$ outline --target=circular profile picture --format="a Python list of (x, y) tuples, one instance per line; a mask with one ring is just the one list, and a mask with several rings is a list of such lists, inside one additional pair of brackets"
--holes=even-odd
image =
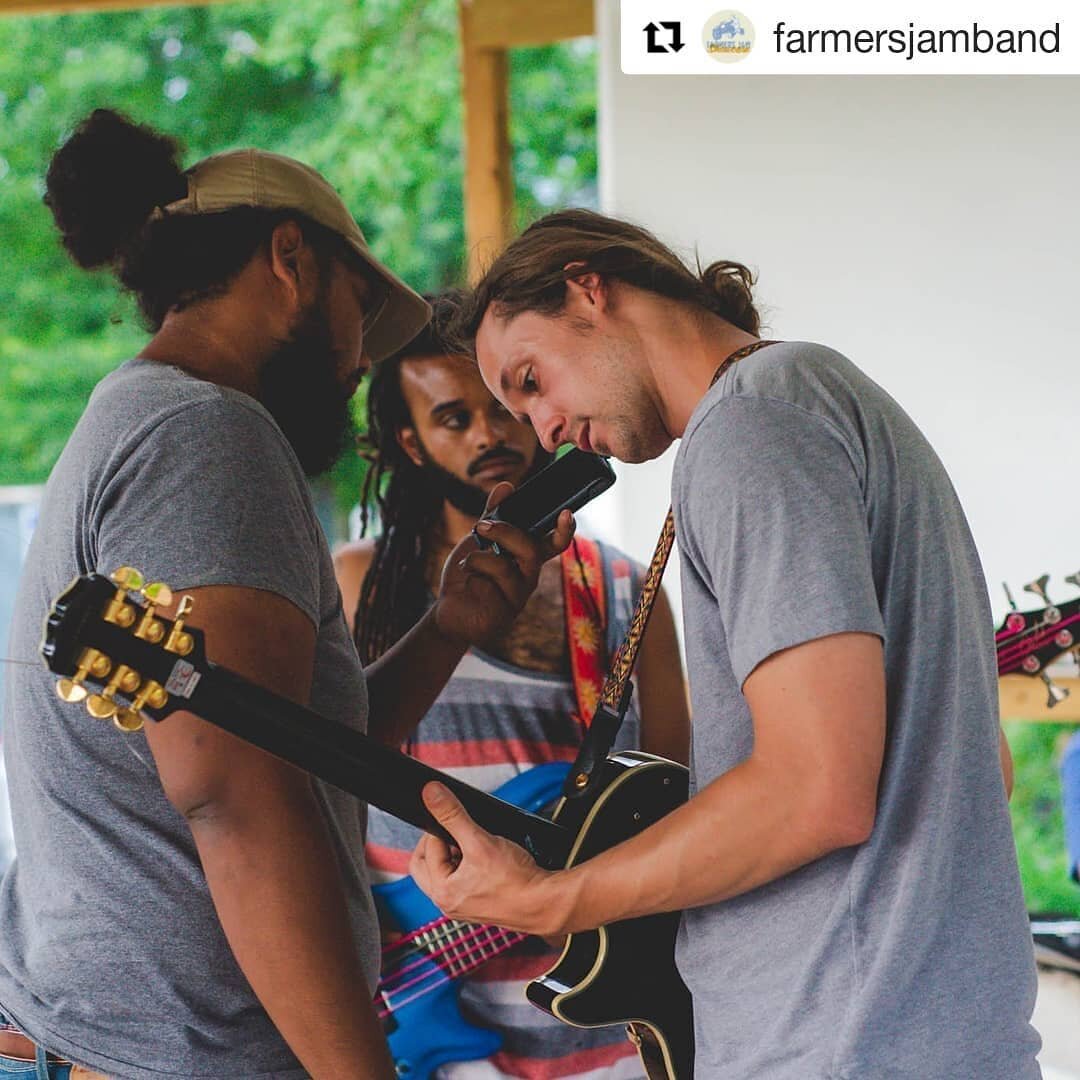
[(710, 57), (721, 63), (733, 63), (743, 60), (752, 50), (755, 38), (755, 33), (753, 25), (746, 15), (734, 10), (727, 10), (716, 13), (705, 24), (703, 38), (705, 48)]

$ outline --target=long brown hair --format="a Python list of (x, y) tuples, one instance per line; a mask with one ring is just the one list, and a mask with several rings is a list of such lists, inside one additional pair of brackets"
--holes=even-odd
[(668, 247), (641, 226), (586, 210), (570, 209), (551, 213), (535, 222), (505, 248), (465, 300), (455, 322), (455, 334), (462, 348), (471, 348), (483, 316), (492, 304), (498, 317), (508, 319), (527, 310), (554, 316), (564, 309), (567, 281), (585, 274), (597, 273), (674, 300), (693, 304), (722, 317), (748, 333), (758, 334), (761, 320), (752, 300), (753, 275), (747, 267), (734, 261), (716, 261), (694, 272)]

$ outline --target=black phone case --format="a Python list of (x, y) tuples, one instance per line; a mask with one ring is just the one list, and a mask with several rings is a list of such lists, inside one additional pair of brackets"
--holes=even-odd
[(576, 511), (615, 483), (615, 474), (606, 459), (598, 455), (574, 449), (554, 461), (506, 498), (488, 517), (493, 520), (505, 522), (532, 534), (544, 535), (554, 528), (559, 515), (565, 509)]

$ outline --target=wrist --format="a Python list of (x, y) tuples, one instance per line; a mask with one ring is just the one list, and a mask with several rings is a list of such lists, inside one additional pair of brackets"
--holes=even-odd
[(429, 635), (434, 643), (448, 652), (455, 652), (461, 656), (473, 643), (463, 635), (454, 631), (443, 616), (442, 606), (444, 601), (440, 594), (436, 599), (430, 610), (425, 616), (428, 626)]
[(545, 875), (543, 886), (538, 892), (538, 919), (542, 926), (539, 936), (556, 938), (595, 927), (591, 924), (586, 925), (588, 917), (581, 909), (583, 875), (579, 867), (566, 870), (550, 872)]

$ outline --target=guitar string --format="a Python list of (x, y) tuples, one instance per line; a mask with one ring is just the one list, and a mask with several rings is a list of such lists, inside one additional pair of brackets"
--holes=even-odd
[[(438, 968), (428, 973), (427, 982), (414, 993), (405, 998), (391, 1001), (390, 995), (383, 991), (378, 992), (387, 1006), (378, 1014), (383, 1019), (405, 1006), (430, 994), (449, 984), (462, 975), (467, 974), (481, 964), (479, 960), (470, 966), (464, 967), (461, 971), (448, 973), (448, 968)], [(400, 996), (402, 989), (397, 989), (394, 994)]]
[[(427, 942), (419, 945), (404, 954), (402, 961), (406, 960), (411, 956), (418, 955), (419, 959), (399, 969), (397, 974), (402, 974), (432, 958), (431, 945), (441, 945), (445, 943), (448, 947), (462, 943), (461, 931), (466, 928), (471, 936), (499, 929), (489, 925), (460, 923), (455, 925), (451, 920), (447, 920), (447, 924), (439, 929), (430, 929), (422, 928), (411, 935), (413, 940), (428, 938)], [(456, 931), (458, 938), (453, 936)]]
[[(436, 990), (493, 958), (484, 951), (484, 944), (498, 950), (492, 955), (499, 955), (527, 937), (492, 925), (480, 928), (488, 933), (480, 941), (478, 948), (472, 948), (461, 957), (451, 957), (441, 961), (436, 953), (430, 961), (435, 970), (428, 970), (422, 975), (403, 984), (396, 984), (390, 990), (380, 982), (378, 992), (386, 1003), (386, 1010), (380, 1013), (380, 1018), (384, 1018), (394, 1011)], [(392, 995), (400, 995), (404, 990), (426, 982), (420, 990), (403, 1000), (392, 1000)]]
[[(391, 984), (390, 979), (379, 982), (384, 994), (399, 992), (414, 984), (417, 979), (401, 983), (400, 979), (431, 962), (452, 972), (454, 965), (476, 960), (474, 966), (490, 958), (483, 950), (483, 945), (493, 943), (496, 937), (507, 932), (489, 925), (473, 926), (469, 924), (461, 924), (469, 927), (469, 933), (461, 937), (460, 929), (456, 940), (448, 933), (434, 940), (433, 944), (441, 946), (393, 973), (393, 977), (399, 981)], [(479, 950), (473, 947), (479, 942)], [(468, 951), (461, 952), (466, 946)], [(455, 954), (456, 949), (461, 955)]]
[[(470, 962), (476, 958), (476, 951), (460, 953), (461, 947), (468, 942), (462, 937), (459, 928), (457, 939), (451, 938), (451, 932), (445, 932), (441, 935), (431, 935), (435, 944), (445, 941), (449, 943), (444, 948), (433, 953), (427, 949), (420, 960), (394, 972), (379, 984), (385, 988), (394, 986), (390, 979), (397, 978), (426, 963), (440, 962), (441, 953), (452, 953), (455, 948), (459, 950), (459, 955), (449, 955), (446, 961), (447, 965)], [(461, 929), (469, 927), (469, 938), (482, 938), (485, 944), (493, 943), (500, 935), (505, 939), (501, 944), (508, 948), (527, 935), (517, 935), (514, 941), (510, 941), (507, 935), (517, 933), (490, 925), (473, 926), (469, 924), (460, 924)], [(488, 958), (481, 946), (479, 953), (481, 959)]]
[[(1032, 653), (1031, 645), (1038, 647), (1053, 640), (1061, 631), (1080, 620), (1080, 612), (1056, 623), (1037, 626), (1017, 634), (1013, 638), (996, 645), (999, 669), (1019, 658)], [(1031, 635), (1036, 635), (1036, 641), (1023, 641), (1022, 639)], [(1066, 651), (1071, 650), (1071, 645)]]
[(1080, 611), (1063, 618), (1056, 622), (1041, 622), (1027, 627), (1023, 630), (1015, 633), (1005, 630), (1000, 631), (994, 635), (996, 646), (999, 651), (1008, 645), (1012, 645), (1031, 635), (1046, 632), (1055, 632), (1063, 626), (1069, 625), (1080, 617)]
[(426, 947), (421, 944), (417, 944), (420, 938), (430, 935), (447, 935), (458, 929), (469, 927), (477, 927), (494, 924), (473, 923), (442, 916), (442, 917), (415, 929), (383, 946), (384, 960), (389, 958), (391, 954), (403, 950), (407, 950), (406, 955), (421, 951)]

